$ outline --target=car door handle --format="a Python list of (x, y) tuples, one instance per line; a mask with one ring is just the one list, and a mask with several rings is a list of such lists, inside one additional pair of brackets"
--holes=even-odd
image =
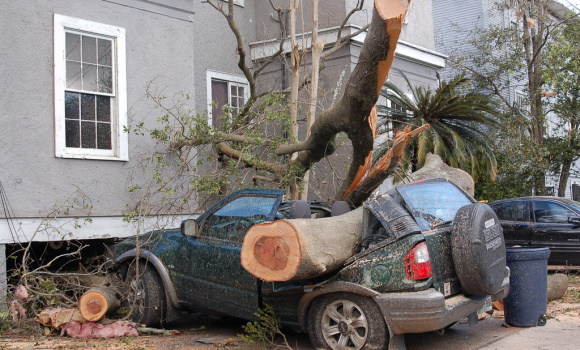
[(547, 230), (536, 230), (537, 233), (547, 233)]

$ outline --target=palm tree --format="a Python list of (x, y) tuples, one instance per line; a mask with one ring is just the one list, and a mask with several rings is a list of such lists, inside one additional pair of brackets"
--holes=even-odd
[(469, 79), (462, 76), (455, 77), (449, 82), (442, 81), (439, 87), (435, 91), (421, 87), (414, 87), (406, 76), (401, 72), (410, 89), (412, 98), (391, 82), (386, 82), (380, 94), (391, 101), (391, 107), (378, 105), (379, 115), (387, 115), (378, 122), (383, 133), (395, 132), (410, 124), (415, 128), (421, 125), (430, 124), (431, 128), (412, 140), (405, 150), (402, 163), (406, 171), (411, 165), (411, 172), (423, 167), (427, 153), (433, 153), (439, 155), (444, 162), (453, 167), (459, 168), (468, 172), (475, 178), (482, 174), (489, 174), (491, 178), (495, 177), (497, 163), (487, 135), (497, 123), (492, 117), (498, 114), (492, 99), (484, 94), (466, 91)]

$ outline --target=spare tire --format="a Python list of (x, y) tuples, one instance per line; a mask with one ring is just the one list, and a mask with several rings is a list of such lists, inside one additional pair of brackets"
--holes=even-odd
[(497, 214), (488, 205), (481, 203), (475, 203), (463, 207), (458, 210), (455, 216), (451, 236), (451, 243), (454, 266), (464, 292), (469, 295), (492, 295), (499, 291), (505, 276), (506, 260), (505, 242)]

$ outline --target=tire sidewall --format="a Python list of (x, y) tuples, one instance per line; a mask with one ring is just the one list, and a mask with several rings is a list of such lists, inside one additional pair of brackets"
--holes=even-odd
[(332, 303), (339, 300), (347, 300), (352, 302), (360, 308), (368, 321), (367, 338), (363, 348), (371, 350), (387, 349), (389, 338), (389, 333), (382, 314), (375, 302), (370, 298), (350, 293), (333, 293), (318, 297), (312, 303), (308, 315), (308, 332), (312, 345), (317, 349), (332, 349), (327, 342), (323, 335), (322, 320), (326, 307)]

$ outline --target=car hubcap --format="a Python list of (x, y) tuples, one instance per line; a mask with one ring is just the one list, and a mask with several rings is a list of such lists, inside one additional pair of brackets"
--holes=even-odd
[(130, 295), (133, 300), (129, 300), (129, 304), (134, 306), (134, 313), (139, 315), (143, 315), (144, 309), (144, 301), (145, 291), (144, 286), (140, 278), (138, 282), (136, 279), (132, 279), (130, 285), (131, 289), (131, 293)]
[(366, 342), (368, 331), (368, 322), (361, 308), (353, 302), (346, 300), (337, 300), (327, 306), (322, 317), (322, 329), (323, 335), (328, 345), (334, 350), (351, 349), (361, 349)]

